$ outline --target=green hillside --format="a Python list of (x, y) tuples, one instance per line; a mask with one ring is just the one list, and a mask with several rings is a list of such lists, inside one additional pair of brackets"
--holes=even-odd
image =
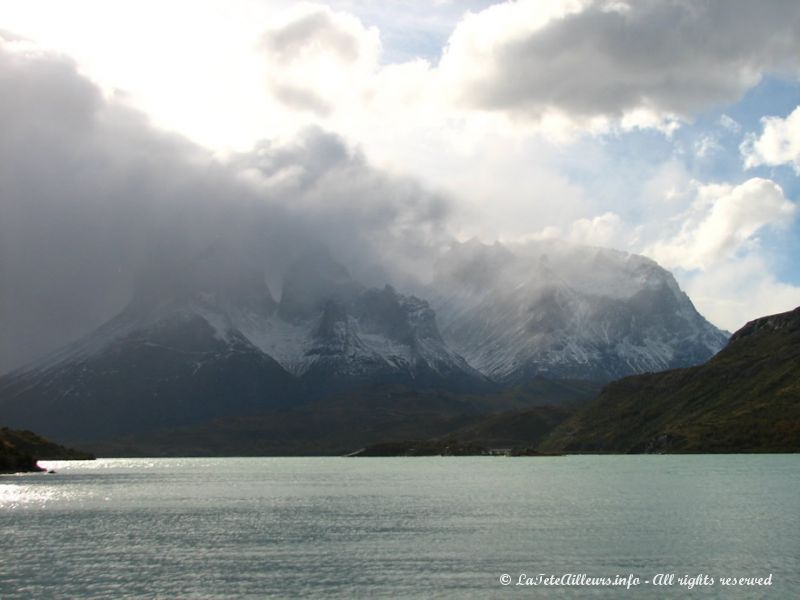
[(545, 451), (633, 453), (649, 452), (800, 452), (800, 308), (793, 311), (754, 320), (734, 334), (726, 347), (702, 366), (624, 378), (605, 387), (599, 397), (556, 428), (539, 447)]
[(42, 471), (37, 465), (37, 460), (64, 460), (73, 459), (77, 460), (94, 459), (92, 455), (87, 453), (69, 449), (48, 440), (30, 431), (24, 430), (13, 430), (3, 426), (0, 430), (0, 473), (29, 472)]
[(97, 442), (87, 442), (80, 444), (101, 456), (229, 456), (334, 455), (347, 454), (373, 444), (404, 442), (408, 440), (427, 441), (435, 445), (455, 437), (459, 442), (489, 447), (502, 446), (527, 448), (534, 445), (578, 406), (595, 397), (599, 390), (599, 384), (580, 381), (555, 381), (537, 378), (524, 386), (488, 394), (460, 394), (438, 390), (417, 390), (400, 385), (371, 387), (291, 408), (266, 411), (253, 415), (220, 419), (197, 426), (160, 430), (152, 433), (117, 437)]

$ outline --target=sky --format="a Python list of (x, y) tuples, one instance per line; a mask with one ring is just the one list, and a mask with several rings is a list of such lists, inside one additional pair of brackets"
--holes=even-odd
[(515, 243), (554, 238), (645, 254), (671, 270), (702, 314), (718, 326), (733, 331), (750, 319), (800, 306), (800, 35), (800, 4), (794, 1), (688, 0), (383, 1), (343, 0), (323, 3), (241, 0), (118, 1), (0, 0), (0, 343), (0, 373), (100, 325), (128, 300), (142, 266), (164, 255), (175, 261), (219, 237), (256, 245), (279, 276), (299, 239), (313, 238), (334, 247), (345, 263), (383, 259), (406, 271), (424, 268), (425, 249), (452, 238)]

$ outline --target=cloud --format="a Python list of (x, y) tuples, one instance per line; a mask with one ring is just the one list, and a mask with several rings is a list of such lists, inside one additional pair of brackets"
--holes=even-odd
[(645, 253), (667, 268), (696, 269), (705, 270), (758, 244), (757, 234), (767, 227), (785, 226), (791, 223), (797, 212), (797, 206), (785, 198), (782, 188), (772, 181), (760, 178), (752, 178), (739, 185), (711, 184), (698, 186), (695, 200), (687, 212), (673, 219), (673, 223), (680, 223), (680, 229), (673, 237), (663, 238), (644, 249)]
[(332, 249), (338, 258), (353, 269), (373, 272), (381, 266), (387, 269), (380, 275), (388, 279), (405, 277), (409, 272), (423, 269), (429, 249), (442, 245), (451, 238), (446, 226), (451, 216), (451, 202), (449, 198), (429, 190), (411, 178), (394, 175), (372, 167), (362, 153), (349, 147), (342, 138), (313, 127), (284, 142), (262, 141), (250, 152), (239, 155), (232, 160), (232, 166), (246, 177), (255, 190), (279, 206), (301, 240), (319, 240)]
[(800, 304), (800, 287), (779, 281), (775, 274), (770, 253), (762, 243), (762, 238), (786, 229), (791, 225), (798, 211), (796, 204), (786, 198), (780, 186), (768, 179), (752, 178), (738, 185), (722, 184), (705, 184), (695, 181), (681, 183), (678, 177), (679, 185), (663, 202), (673, 205), (671, 211), (660, 216), (656, 213), (635, 227), (628, 225), (628, 229), (636, 231), (631, 249), (649, 256), (674, 272), (680, 284), (689, 295), (700, 312), (719, 327), (734, 331), (751, 319), (791, 309)]
[(737, 134), (741, 132), (741, 124), (727, 114), (722, 114), (718, 121), (719, 125), (728, 131), (734, 134)]
[(440, 65), (458, 103), (474, 109), (502, 112), (518, 119), (538, 122), (556, 114), (587, 128), (616, 123), (626, 127), (670, 127), (677, 119), (690, 120), (697, 112), (736, 100), (766, 73), (797, 74), (800, 67), (800, 3), (786, 1), (755, 3), (748, 0), (710, 0), (702, 3), (679, 0), (523, 0), (500, 4), (466, 17), (452, 33)]
[(275, 98), (287, 108), (315, 113), (319, 116), (326, 116), (335, 110), (338, 103), (356, 101), (376, 69), (381, 51), (378, 29), (365, 27), (359, 19), (347, 13), (335, 12), (324, 5), (302, 4), (284, 14), (283, 22), (267, 30), (262, 39), (262, 46), (267, 63), (268, 84)]
[[(721, 273), (737, 261), (758, 261), (766, 271), (755, 281), (740, 280), (743, 297), (726, 309), (723, 301), (698, 304), (712, 320), (725, 326), (774, 307), (763, 290), (794, 289), (776, 281), (761, 238), (792, 223), (797, 209), (774, 182), (764, 179), (718, 184), (698, 182), (679, 156), (649, 155), (644, 136), (644, 155), (619, 158), (611, 154), (628, 140), (621, 136), (592, 138), (580, 134), (650, 128), (669, 134), (696, 117), (737, 100), (766, 74), (800, 74), (800, 44), (795, 33), (800, 22), (800, 6), (781, 1), (760, 6), (742, 0), (609, 2), (604, 0), (523, 0), (498, 4), (463, 17), (449, 37), (440, 62), (423, 60), (385, 65), (379, 59), (363, 62), (347, 93), (334, 89), (320, 96), (328, 105), (315, 112), (327, 124), (362, 142), (369, 156), (394, 169), (410, 172), (457, 198), (459, 211), (449, 216), (462, 239), (475, 235), (507, 242), (559, 238), (592, 245), (611, 246), (649, 255), (677, 272), (680, 281), (709, 297), (699, 273)], [(695, 163), (713, 167), (741, 129), (739, 122), (723, 114), (715, 125), (687, 138)], [(367, 40), (363, 25), (352, 34)], [(666, 160), (662, 168), (654, 168), (653, 161)], [(370, 47), (380, 52), (380, 39)]]
[(694, 146), (694, 154), (699, 158), (706, 158), (724, 149), (721, 145), (716, 137), (709, 135), (704, 135), (695, 141)]
[[(491, 127), (518, 138), (535, 133), (556, 141), (569, 141), (583, 133), (604, 133), (615, 130), (656, 129), (668, 135), (703, 111), (735, 101), (769, 73), (800, 75), (800, 41), (794, 33), (800, 26), (800, 4), (779, 1), (757, 6), (746, 0), (711, 0), (698, 4), (683, 0), (523, 0), (503, 2), (464, 16), (451, 32), (438, 62), (422, 59), (383, 65), (380, 31), (365, 25), (355, 16), (310, 3), (291, 10), (264, 34), (262, 46), (267, 66), (268, 88), (283, 107), (321, 119), (350, 135), (359, 128), (364, 135), (390, 121), (413, 127), (416, 118), (446, 129), (453, 120), (462, 121), (462, 130), (481, 128), (490, 114), (503, 119), (490, 120)], [(736, 126), (730, 117), (721, 127)], [(710, 144), (699, 150), (712, 151)]]
[(384, 261), (386, 279), (421, 261), (420, 253), (443, 236), (449, 208), (448, 200), (411, 180), (381, 172), (337, 136), (313, 127), (294, 139), (265, 142), (225, 163), (180, 137), (156, 130), (142, 114), (105, 95), (67, 58), (4, 37), (0, 39), (0, 282), (0, 372), (18, 366), (87, 332), (120, 310), (143, 281), (152, 286), (219, 240), (232, 245), (262, 266), (274, 291), (287, 265), (310, 244), (323, 244), (355, 270), (370, 271), (378, 261)]
[(607, 247), (621, 247), (626, 244), (620, 242), (620, 238), (622, 234), (622, 222), (619, 216), (611, 212), (607, 212), (592, 219), (587, 218), (576, 220), (572, 225), (568, 234), (567, 239), (574, 242), (582, 244)]
[(577, 244), (610, 248), (621, 248), (630, 246), (630, 227), (616, 214), (612, 212), (607, 212), (594, 218), (581, 218), (573, 221), (571, 225), (565, 228), (554, 226), (548, 226), (537, 232), (519, 238), (513, 241), (523, 243), (530, 241), (555, 241), (566, 240)]
[(353, 63), (358, 60), (360, 53), (360, 37), (366, 33), (360, 23), (345, 15), (334, 13), (325, 6), (308, 6), (304, 7), (280, 27), (270, 30), (264, 37), (264, 45), (268, 52), (278, 61), (285, 64), (292, 63), (303, 55), (323, 52), (332, 53), (342, 62)]
[(753, 318), (791, 309), (800, 304), (800, 287), (780, 281), (775, 274), (773, 248), (761, 241), (768, 236), (774, 241), (791, 226), (798, 212), (797, 205), (786, 198), (782, 189), (769, 179), (752, 178), (738, 185), (702, 183), (691, 179), (676, 161), (668, 161), (644, 184), (634, 203), (641, 210), (624, 215), (610, 211), (591, 218), (578, 218), (566, 227), (547, 227), (527, 238), (534, 240), (567, 240), (578, 243), (616, 248), (648, 256), (672, 271), (682, 288), (689, 294), (699, 311), (715, 325), (734, 331)]
[(752, 168), (762, 165), (775, 166), (787, 164), (792, 165), (796, 173), (800, 175), (800, 105), (794, 111), (785, 118), (775, 117), (765, 117), (761, 119), (763, 130), (760, 136), (750, 135), (741, 146), (741, 151), (745, 160), (745, 168)]
[[(793, 287), (778, 282), (758, 241), (792, 220), (795, 207), (769, 179), (717, 186), (699, 183), (675, 155), (659, 171), (646, 133), (630, 146), (628, 136), (583, 137), (570, 146), (552, 142), (577, 132), (648, 126), (668, 131), (697, 112), (735, 99), (766, 72), (797, 72), (796, 3), (649, 1), (625, 2), (544, 0), (506, 3), (466, 16), (451, 35), (443, 58), (383, 65), (380, 33), (354, 17), (322, 6), (306, 5), (250, 24), (246, 41), (234, 39), (240, 30), (225, 29), (226, 53), (179, 54), (166, 56), (162, 71), (156, 58), (169, 47), (162, 42), (151, 61), (136, 65), (140, 73), (159, 73), (142, 87), (169, 100), (171, 109), (158, 120), (189, 132), (200, 124), (217, 132), (245, 131), (244, 140), (268, 130), (271, 138), (223, 163), (185, 140), (158, 130), (142, 115), (82, 77), (74, 63), (9, 35), (0, 47), (0, 333), (0, 372), (84, 332), (123, 306), (136, 282), (135, 273), (158, 255), (177, 263), (217, 237), (240, 240), (262, 263), (274, 291), (287, 262), (311, 239), (328, 244), (343, 261), (377, 277), (396, 277), (425, 267), (427, 252), (457, 226), (459, 235), (510, 240), (552, 236), (654, 254), (677, 270), (681, 283), (707, 298), (697, 305), (718, 324), (753, 317), (772, 306), (769, 297), (791, 299)], [(723, 118), (697, 150), (710, 153), (742, 127)], [(108, 90), (115, 61), (129, 54), (130, 40), (120, 43), (103, 71)], [(728, 294), (738, 272), (743, 299), (727, 303), (714, 293)], [(254, 39), (261, 40), (251, 64), (230, 48), (251, 48)], [(175, 73), (185, 65), (188, 77), (175, 89)], [(392, 273), (375, 273), (370, 263), (385, 262)], [(83, 56), (100, 54), (88, 42)], [(773, 121), (787, 127), (792, 117)], [(424, 185), (401, 174), (413, 173)]]
[(763, 256), (750, 255), (717, 264), (701, 272), (685, 273), (679, 276), (682, 287), (686, 290), (701, 313), (707, 316), (717, 325), (730, 331), (736, 331), (748, 321), (761, 316), (787, 311), (800, 305), (800, 287), (778, 281), (772, 273), (770, 264)]
[(280, 102), (285, 106), (291, 107), (297, 110), (305, 110), (313, 112), (320, 116), (328, 116), (333, 110), (333, 106), (320, 95), (310, 89), (302, 87), (297, 87), (291, 84), (274, 82), (271, 89), (274, 98)]

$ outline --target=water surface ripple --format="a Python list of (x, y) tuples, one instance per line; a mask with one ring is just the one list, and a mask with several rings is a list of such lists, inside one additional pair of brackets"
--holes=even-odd
[[(450, 458), (359, 458), (103, 459), (91, 462), (49, 462), (58, 473), (0, 476), (0, 599), (62, 598), (523, 598), (788, 598), (800, 595), (800, 455), (695, 456), (582, 456), (535, 458), (474, 457)], [(663, 588), (645, 584), (632, 588), (516, 586), (522, 574), (636, 575), (644, 581), (659, 573), (675, 573), (675, 585)], [(690, 591), (676, 582), (682, 576), (764, 577), (772, 573), (773, 586), (760, 588), (696, 587)], [(500, 584), (502, 573), (512, 577), (509, 587)]]

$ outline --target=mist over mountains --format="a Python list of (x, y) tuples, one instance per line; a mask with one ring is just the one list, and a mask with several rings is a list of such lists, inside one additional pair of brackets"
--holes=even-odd
[(723, 346), (728, 336), (706, 321), (696, 310), (670, 273), (648, 258), (621, 252), (557, 242), (531, 242), (512, 250), (500, 244), (489, 246), (473, 240), (455, 246), (438, 261), (434, 281), (429, 288), (446, 340), (474, 366), (489, 377), (505, 384), (518, 384), (538, 375), (559, 378), (609, 380), (633, 373), (661, 370), (700, 363)]
[[(0, 127), (0, 277), (0, 373), (11, 371), (84, 336), (124, 311), (127, 315), (138, 306), (184, 300), (194, 293), (193, 282), (204, 280), (219, 304), (252, 305), (266, 315), (274, 302), (279, 318), (295, 325), (318, 286), (368, 323), (375, 320), (366, 314), (381, 302), (424, 322), (429, 308), (436, 314), (438, 333), (447, 348), (490, 379), (509, 383), (539, 374), (603, 378), (701, 361), (722, 344), (718, 333), (705, 325), (670, 276), (646, 259), (546, 242), (511, 248), (458, 243), (449, 228), (454, 209), (449, 198), (408, 178), (376, 168), (338, 136), (312, 127), (293, 139), (260, 142), (251, 150), (221, 159), (175, 135), (159, 130), (126, 104), (124, 96), (105, 93), (81, 74), (69, 57), (33, 48), (23, 40), (3, 33), (0, 45)], [(313, 248), (323, 248), (341, 267), (324, 262), (301, 267), (296, 273), (316, 272), (301, 281), (290, 272)], [(661, 301), (659, 323), (647, 321), (652, 299)], [(359, 301), (357, 287), (383, 289), (388, 283), (395, 292), (368, 293)], [(331, 306), (327, 323), (334, 328), (345, 322)], [(580, 365), (590, 360), (601, 365), (591, 374)], [(271, 343), (269, 356), (288, 354)], [(412, 296), (430, 304), (414, 309)], [(342, 339), (354, 341), (345, 330)]]
[(434, 389), (458, 393), (486, 393), (531, 382), (538, 377), (608, 381), (618, 376), (698, 363), (713, 355), (725, 342), (727, 336), (702, 319), (668, 273), (647, 259), (597, 248), (549, 245), (553, 259), (529, 247), (527, 255), (473, 241), (454, 245), (439, 259), (433, 279), (416, 287), (429, 292), (433, 304), (421, 295), (401, 293), (391, 286), (369, 287), (360, 282), (322, 246), (314, 245), (287, 268), (277, 300), (266, 283), (264, 272), (239, 246), (216, 242), (169, 274), (167, 265), (155, 265), (156, 275), (142, 277), (132, 300), (123, 311), (91, 334), (40, 361), (0, 379), (0, 408), (5, 422), (70, 441), (95, 440), (197, 424), (221, 418), (255, 414), (378, 386), (397, 385), (421, 391)]
[[(428, 394), (503, 394), (515, 389), (571, 389), (574, 381), (607, 382), (623, 376), (701, 364), (723, 347), (728, 336), (701, 316), (670, 273), (648, 258), (624, 252), (552, 240), (510, 244), (460, 241), (452, 228), (457, 216), (452, 199), (409, 178), (375, 166), (337, 135), (312, 127), (289, 139), (260, 142), (248, 151), (220, 157), (152, 125), (120, 95), (98, 89), (66, 56), (32, 50), (25, 41), (0, 34), (0, 277), (0, 419), (9, 426), (28, 427), (67, 442), (160, 432), (310, 405), (332, 397), (379, 397), (386, 386)], [(464, 400), (448, 396), (439, 403), (455, 416)], [(354, 414), (367, 414), (371, 407), (359, 405)]]
[[(34, 47), (30, 42), (0, 32), (0, 246), (0, 373), (9, 371), (90, 332), (122, 310), (136, 293), (158, 288), (217, 241), (228, 244), (263, 271), (270, 285), (279, 288), (286, 268), (313, 244), (326, 244), (350, 268), (366, 274), (379, 268), (401, 273), (425, 263), (428, 249), (444, 241), (450, 201), (408, 178), (378, 170), (338, 136), (312, 127), (287, 140), (261, 142), (249, 151), (222, 158), (174, 134), (158, 129), (128, 104), (124, 95), (107, 93), (83, 76), (70, 58)], [(384, 271), (375, 279), (388, 281)]]

